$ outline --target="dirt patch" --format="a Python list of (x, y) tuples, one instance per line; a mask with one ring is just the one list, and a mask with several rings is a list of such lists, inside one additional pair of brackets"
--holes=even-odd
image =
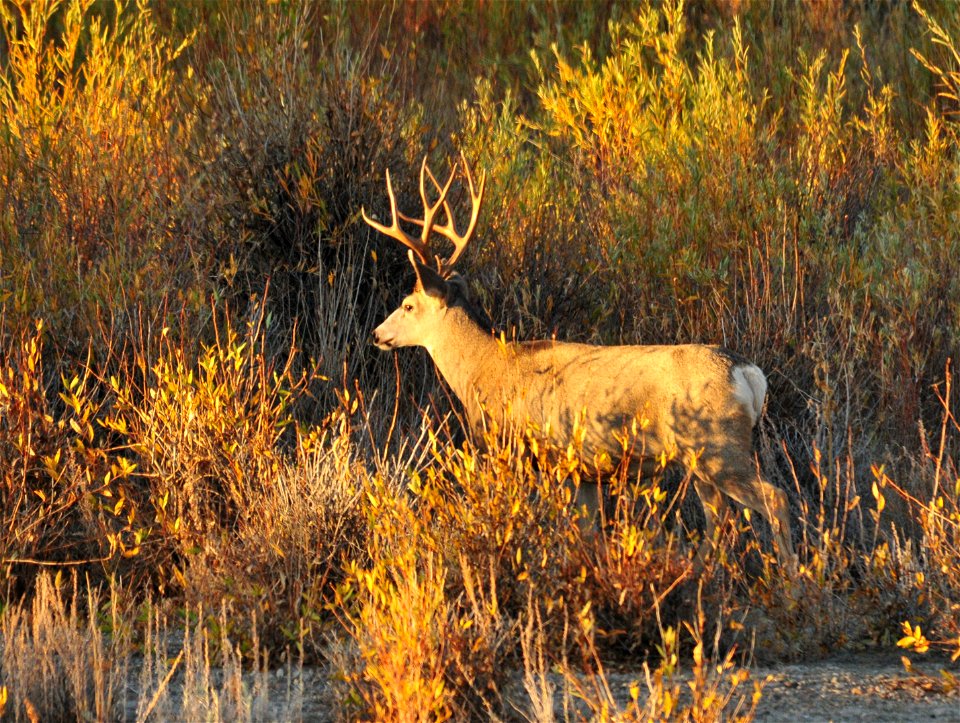
[[(960, 678), (958, 666), (944, 659), (926, 659), (913, 665), (912, 671), (907, 672), (897, 654), (846, 654), (830, 659), (806, 663), (756, 666), (750, 669), (750, 680), (763, 682), (762, 695), (756, 713), (756, 720), (766, 722), (868, 721), (872, 723), (916, 721), (960, 721), (960, 689), (941, 675), (940, 670), (948, 670), (956, 678)], [(254, 717), (269, 720), (331, 721), (340, 719), (329, 685), (329, 671), (319, 668), (307, 668), (301, 671), (273, 670), (256, 684), (252, 676), (245, 675), (244, 683), (251, 690), (261, 690), (249, 707)], [(572, 694), (560, 674), (550, 673), (549, 683), (553, 691), (553, 715), (558, 720), (589, 720), (589, 708)], [(606, 671), (609, 688), (620, 707), (628, 708), (630, 685), (639, 680), (643, 689), (643, 672)], [(522, 675), (519, 671), (506, 692), (514, 712), (507, 720), (534, 720), (530, 700), (523, 687)], [(172, 682), (168, 714), (178, 709), (183, 692), (181, 676), (175, 676)], [(127, 713), (130, 720), (136, 719), (136, 699), (134, 695)], [(749, 683), (738, 689), (748, 696), (753, 686)], [(680, 676), (681, 690), (686, 688), (684, 676)]]
[[(846, 654), (830, 659), (804, 663), (757, 666), (749, 669), (750, 680), (763, 683), (762, 696), (756, 711), (756, 721), (790, 723), (832, 721), (910, 722), (923, 720), (960, 722), (960, 689), (940, 674), (940, 670), (948, 670), (956, 678), (960, 678), (958, 666), (944, 659), (915, 663), (911, 672), (906, 671), (899, 656), (895, 654)], [(578, 720), (589, 713), (582, 703), (568, 699), (564, 702), (562, 677), (550, 675), (554, 693), (553, 710), (558, 720), (563, 720), (565, 709), (569, 719)], [(643, 691), (643, 674), (620, 671), (607, 673), (609, 688), (618, 704), (627, 709), (630, 686), (638, 680)], [(521, 704), (520, 697), (513, 697), (521, 719), (529, 708), (529, 698)], [(680, 675), (677, 680), (681, 685), (681, 706), (685, 704), (687, 676)], [(753, 684), (749, 682), (737, 689), (748, 697)], [(732, 716), (737, 712), (728, 707), (726, 713)]]
[(956, 664), (951, 667), (947, 660), (926, 660), (914, 663), (909, 673), (897, 655), (857, 654), (817, 662), (755, 668), (750, 671), (754, 680), (767, 679), (757, 713), (757, 721), (912, 721), (927, 720), (960, 721), (960, 690), (941, 675), (941, 670), (948, 670), (955, 678), (960, 677)]

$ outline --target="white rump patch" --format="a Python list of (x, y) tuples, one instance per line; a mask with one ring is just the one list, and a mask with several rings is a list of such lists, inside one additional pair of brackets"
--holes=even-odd
[(733, 368), (731, 375), (734, 396), (744, 407), (750, 417), (751, 427), (755, 425), (761, 415), (767, 390), (767, 381), (761, 369), (751, 363)]

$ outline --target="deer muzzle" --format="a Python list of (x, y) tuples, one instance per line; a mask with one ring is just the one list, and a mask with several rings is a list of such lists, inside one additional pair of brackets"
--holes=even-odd
[(391, 350), (395, 347), (393, 337), (387, 337), (382, 331), (380, 327), (377, 328), (373, 330), (371, 336), (371, 342), (377, 347), (382, 350)]

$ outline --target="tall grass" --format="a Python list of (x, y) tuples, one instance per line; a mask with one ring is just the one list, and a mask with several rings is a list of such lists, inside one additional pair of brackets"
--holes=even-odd
[[(960, 440), (953, 369), (960, 350), (958, 119), (960, 20), (948, 5), (604, 2), (392, 3), (167, 4), (45, 0), (2, 4), (0, 102), (0, 714), (15, 718), (161, 718), (180, 709), (207, 718), (305, 716), (304, 665), (323, 664), (333, 672), (323, 700), (346, 718), (510, 718), (752, 718), (764, 685), (748, 679), (751, 661), (806, 658), (862, 647), (960, 653)], [(359, 209), (384, 218), (383, 170), (390, 168), (401, 209), (417, 209), (416, 168), (425, 153), (436, 168), (461, 151), (488, 174), (487, 206), (462, 266), (474, 294), (507, 336), (613, 343), (719, 342), (755, 360), (770, 376), (770, 400), (757, 436), (758, 464), (789, 493), (802, 568), (785, 580), (769, 553), (769, 530), (742, 511), (726, 520), (702, 576), (691, 576), (703, 520), (686, 500), (687, 482), (666, 471), (653, 480), (613, 479), (602, 528), (591, 534), (576, 503), (578, 448), (544, 449), (534, 436), (466, 441), (454, 401), (421, 351), (382, 355), (365, 341), (413, 281), (403, 251), (362, 224)], [(611, 683), (610, 667), (627, 661), (638, 674), (624, 694)], [(280, 691), (268, 671), (279, 664), (292, 680)]]

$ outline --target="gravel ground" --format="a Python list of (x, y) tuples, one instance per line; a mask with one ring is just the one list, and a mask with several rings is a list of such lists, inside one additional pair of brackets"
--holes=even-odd
[[(750, 668), (750, 680), (766, 681), (756, 713), (756, 721), (782, 723), (859, 721), (909, 723), (920, 721), (960, 721), (960, 668), (945, 659), (927, 659), (913, 664), (912, 672), (906, 671), (898, 654), (846, 654), (821, 661)], [(629, 685), (638, 676), (625, 673), (617, 673), (610, 676), (616, 694), (627, 700)], [(945, 668), (957, 679), (952, 688), (939, 673)], [(740, 688), (746, 693), (752, 687), (749, 682)]]
[(907, 672), (897, 655), (848, 655), (825, 661), (755, 669), (750, 672), (754, 680), (770, 676), (770, 680), (764, 688), (757, 714), (758, 721), (844, 721), (901, 722), (935, 720), (940, 721), (960, 721), (960, 691), (955, 687), (951, 690), (939, 673), (944, 669), (950, 670), (960, 685), (960, 671), (945, 660), (933, 660), (914, 663), (912, 672)]
[[(931, 659), (914, 663), (912, 672), (906, 672), (899, 656), (895, 654), (850, 654), (816, 662), (754, 667), (750, 669), (751, 681), (766, 681), (757, 711), (756, 721), (792, 723), (830, 721), (869, 721), (873, 723), (910, 723), (922, 721), (960, 721), (960, 689), (945, 685), (939, 670), (949, 669), (960, 684), (960, 670), (946, 660)], [(629, 686), (641, 675), (619, 672), (608, 675), (613, 692), (625, 702), (629, 700)], [(304, 714), (321, 713), (322, 708), (306, 704)], [(560, 715), (564, 709), (558, 693), (554, 709)], [(554, 684), (556, 691), (563, 689), (558, 676)], [(741, 688), (745, 693), (752, 688), (749, 682)], [(523, 690), (518, 674), (517, 689)]]
[[(911, 672), (906, 671), (898, 654), (848, 654), (815, 662), (754, 667), (750, 669), (750, 681), (765, 681), (755, 720), (766, 722), (857, 721), (911, 723), (918, 721), (960, 721), (960, 689), (945, 683), (939, 672), (948, 668), (960, 684), (960, 669), (946, 660), (926, 659), (915, 663)], [(309, 668), (293, 674), (273, 670), (268, 676), (269, 702), (262, 700), (256, 717), (279, 721), (330, 721), (338, 719), (331, 703), (327, 673), (318, 668)], [(610, 689), (619, 702), (627, 703), (631, 684), (642, 677), (642, 672), (621, 671), (607, 673)], [(513, 720), (534, 720), (523, 688), (522, 677), (519, 672), (506, 694), (514, 701), (517, 712)], [(565, 707), (562, 698), (563, 682), (559, 675), (552, 675), (550, 680), (554, 691), (554, 711), (558, 720), (563, 720)], [(587, 710), (573, 701), (568, 701), (568, 718), (585, 721)], [(164, 720), (176, 720), (176, 703), (159, 717)], [(747, 696), (753, 688), (749, 680), (739, 688)], [(135, 711), (129, 710), (129, 719), (136, 719)], [(171, 688), (179, 689), (179, 681), (174, 681)]]

